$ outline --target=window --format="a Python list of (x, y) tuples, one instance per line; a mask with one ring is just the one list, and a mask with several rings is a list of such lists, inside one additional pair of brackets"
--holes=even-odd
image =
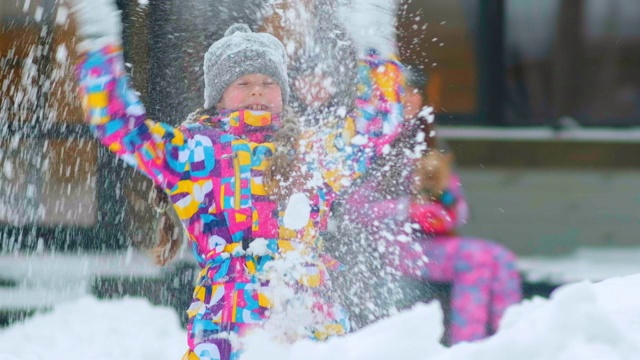
[(640, 124), (640, 67), (637, 60), (640, 55), (640, 2), (633, 0), (574, 0), (570, 1), (548, 0), (506, 0), (505, 23), (506, 47), (505, 57), (506, 67), (506, 84), (505, 113), (507, 123), (515, 125), (559, 125), (620, 126)]
[(634, 126), (640, 124), (640, 68), (637, 64), (640, 52), (640, 2), (633, 0), (503, 0), (489, 1), (467, 0), (402, 0), (398, 19), (400, 55), (403, 62), (422, 66), (429, 79), (425, 100), (435, 108), (440, 124), (535, 126)]
[(428, 82), (425, 92), (426, 102), (434, 107), (435, 111), (447, 121), (468, 117), (475, 117), (479, 106), (478, 73), (475, 32), (477, 21), (478, 0), (413, 0), (401, 2), (398, 23), (398, 41), (401, 60), (406, 64), (414, 64), (422, 68), (427, 76)]

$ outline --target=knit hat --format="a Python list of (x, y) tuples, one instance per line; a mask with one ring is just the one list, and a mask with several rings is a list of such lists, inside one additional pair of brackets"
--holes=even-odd
[(212, 44), (204, 56), (205, 103), (203, 108), (207, 109), (217, 106), (224, 92), (231, 83), (241, 77), (249, 74), (258, 73), (271, 77), (280, 87), (284, 104), (288, 104), (289, 91), (286, 54), (284, 46), (278, 39), (268, 33), (253, 33), (246, 24), (233, 24), (225, 33), (224, 37)]

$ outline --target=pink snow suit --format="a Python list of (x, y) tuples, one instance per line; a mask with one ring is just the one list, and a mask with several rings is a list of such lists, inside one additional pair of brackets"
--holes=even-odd
[[(240, 111), (222, 114), (218, 117), (203, 116), (193, 125), (177, 128), (147, 119), (143, 106), (129, 84), (120, 47), (108, 46), (84, 55), (78, 70), (87, 119), (98, 139), (114, 153), (151, 179), (168, 193), (178, 215), (187, 230), (194, 254), (201, 268), (188, 315), (188, 352), (185, 359), (237, 359), (239, 350), (232, 339), (265, 322), (270, 316), (272, 301), (268, 296), (269, 282), (263, 277), (266, 266), (285, 255), (296, 251), (303, 260), (303, 270), (292, 275), (297, 281), (294, 292), (312, 294), (315, 321), (308, 326), (308, 336), (321, 339), (348, 331), (349, 325), (344, 311), (327, 296), (329, 284), (327, 270), (336, 264), (322, 254), (321, 233), (325, 230), (329, 207), (337, 191), (364, 172), (372, 161), (397, 133), (402, 117), (401, 99), (403, 88), (400, 64), (373, 56), (361, 61), (357, 108), (353, 116), (333, 121), (334, 126), (305, 134), (307, 169), (317, 175), (313, 194), (305, 199), (310, 210), (306, 222), (296, 229), (286, 228), (284, 218), (286, 204), (278, 204), (269, 197), (262, 183), (263, 173), (275, 148), (271, 140), (279, 124), (278, 115), (261, 112)], [(350, 142), (356, 136), (364, 141)]]
[[(385, 226), (389, 233), (403, 228), (404, 223), (411, 222), (419, 225), (422, 231), (412, 233), (410, 242), (394, 242), (390, 245), (399, 247), (399, 257), (390, 261), (391, 266), (401, 271), (404, 276), (432, 281), (452, 283), (451, 304), (451, 323), (447, 331), (450, 344), (485, 338), (491, 332), (497, 330), (501, 318), (507, 307), (521, 300), (521, 280), (516, 268), (515, 255), (503, 246), (488, 240), (458, 236), (454, 232), (468, 220), (468, 207), (457, 175), (453, 175), (450, 180), (449, 187), (437, 201), (423, 204), (411, 203), (409, 198), (378, 201), (371, 201), (370, 194), (376, 193), (375, 185), (366, 184), (351, 195), (348, 203), (353, 205), (354, 218), (360, 221), (365, 220), (369, 223), (374, 219), (392, 221)], [(430, 261), (424, 261), (425, 255)]]

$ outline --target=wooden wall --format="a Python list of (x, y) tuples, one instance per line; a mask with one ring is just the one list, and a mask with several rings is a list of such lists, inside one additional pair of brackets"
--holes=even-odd
[(96, 180), (98, 160), (97, 146), (93, 141), (73, 134), (73, 126), (83, 126), (83, 115), (77, 90), (74, 72), (77, 56), (75, 52), (75, 27), (68, 14), (69, 10), (50, 0), (34, 0), (29, 2), (3, 1), (0, 5), (0, 106), (0, 167), (0, 188), (4, 189), (0, 196), (0, 223), (12, 225), (65, 225), (88, 226), (95, 225), (97, 219), (96, 198)]

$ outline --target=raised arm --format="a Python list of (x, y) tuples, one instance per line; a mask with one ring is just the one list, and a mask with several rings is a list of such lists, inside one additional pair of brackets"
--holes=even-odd
[(355, 105), (355, 110), (349, 119), (334, 130), (345, 145), (342, 149), (336, 148), (327, 150), (341, 169), (331, 174), (342, 173), (342, 178), (329, 180), (334, 190), (340, 191), (352, 181), (371, 170), (371, 165), (382, 155), (388, 152), (390, 145), (397, 137), (401, 130), (403, 121), (403, 109), (402, 102), (405, 84), (402, 65), (397, 61), (397, 51), (395, 36), (396, 0), (354, 0), (346, 7), (339, 9), (340, 17), (357, 50), (358, 66)]
[(319, 158), (320, 165), (323, 170), (325, 179), (334, 191), (339, 192), (344, 188), (349, 186), (358, 178), (368, 171), (376, 159), (390, 150), (391, 144), (401, 131), (403, 117), (402, 112), (402, 98), (404, 90), (404, 81), (401, 64), (394, 60), (383, 58), (374, 53), (359, 61), (357, 93), (355, 102), (356, 108), (354, 112), (343, 120), (322, 128), (317, 132), (316, 137), (320, 145), (315, 152), (323, 154)]
[[(398, 134), (402, 123), (402, 100), (404, 89), (404, 78), (401, 64), (395, 59), (395, 14), (395, 2), (384, 0), (388, 4), (382, 7), (379, 0), (359, 0), (353, 14), (363, 9), (367, 13), (352, 20), (366, 23), (368, 31), (353, 33), (348, 30), (340, 17), (341, 13), (336, 0), (282, 0), (280, 6), (274, 8), (273, 14), (264, 20), (264, 29), (278, 35), (287, 47), (290, 59), (295, 102), (300, 104), (312, 128), (308, 133), (307, 151), (311, 159), (309, 168), (319, 170), (323, 178), (334, 192), (339, 192), (368, 170), (374, 159), (386, 151), (389, 145)], [(379, 32), (369, 31), (374, 29), (383, 30), (382, 38)], [(324, 88), (327, 92), (316, 92), (316, 88)]]
[(179, 148), (185, 145), (185, 136), (183, 132), (166, 124), (155, 122), (147, 119), (144, 107), (135, 91), (131, 88), (121, 49), (121, 25), (120, 14), (112, 0), (72, 0), (73, 10), (81, 38), (78, 48), (82, 54), (77, 69), (77, 74), (87, 121), (96, 137), (111, 151), (164, 188), (169, 188), (176, 184), (186, 165), (186, 160), (179, 156)]

